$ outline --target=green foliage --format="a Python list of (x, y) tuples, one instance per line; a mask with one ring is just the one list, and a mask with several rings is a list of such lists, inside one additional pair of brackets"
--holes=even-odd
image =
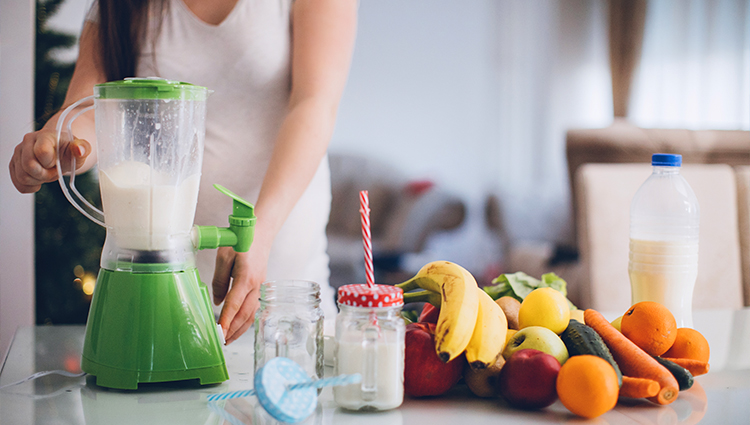
[[(545, 287), (550, 287), (558, 291), (567, 297), (566, 282), (554, 273), (545, 273), (540, 280), (530, 276), (522, 272), (517, 272), (510, 274), (502, 274), (493, 280), (491, 286), (486, 286), (482, 289), (487, 293), (495, 300), (504, 296), (510, 296), (522, 302), (526, 296), (535, 289)], [(568, 300), (571, 310), (577, 308)]]
[[(38, 324), (48, 323), (63, 324), (85, 323), (91, 298), (82, 292), (80, 283), (75, 282), (74, 267), (79, 266), (94, 276), (98, 273), (100, 255), (105, 233), (104, 229), (91, 222), (70, 205), (62, 193), (57, 183), (53, 182), (44, 185), (35, 198), (36, 300), (36, 320)], [(47, 29), (47, 20), (55, 14), (64, 0), (37, 0), (37, 18), (35, 88), (35, 126), (38, 130), (62, 106), (75, 63), (62, 63), (54, 59), (52, 53), (56, 49), (68, 48), (76, 44), (76, 36)], [(100, 205), (98, 183), (93, 172), (89, 172), (76, 177), (76, 186), (82, 194), (96, 205)]]
[(62, 105), (74, 68), (74, 63), (62, 63), (53, 57), (54, 50), (70, 48), (78, 42), (76, 36), (63, 33), (47, 28), (47, 20), (56, 13), (64, 0), (37, 0), (36, 9), (35, 87), (35, 129), (40, 129), (44, 124)]

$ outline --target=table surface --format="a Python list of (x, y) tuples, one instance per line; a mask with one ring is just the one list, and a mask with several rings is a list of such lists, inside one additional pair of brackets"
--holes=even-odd
[[(644, 400), (621, 401), (614, 410), (592, 420), (584, 420), (569, 413), (559, 401), (540, 411), (524, 411), (513, 409), (500, 399), (480, 399), (473, 396), (464, 385), (459, 385), (446, 395), (437, 398), (417, 399), (406, 398), (399, 409), (376, 413), (351, 412), (335, 407), (330, 387), (323, 390), (316, 413), (303, 424), (386, 424), (393, 425), (427, 423), (431, 425), (465, 423), (504, 423), (691, 424), (699, 422), (717, 424), (750, 423), (750, 308), (739, 310), (708, 310), (694, 312), (695, 327), (707, 337), (711, 346), (710, 373), (696, 378), (694, 387), (681, 393), (676, 401), (666, 406), (659, 406)], [(211, 408), (206, 401), (207, 394), (248, 389), (252, 387), (252, 332), (248, 332), (237, 341), (223, 349), (231, 379), (219, 385), (203, 387), (176, 383), (152, 384), (135, 391), (119, 391), (96, 386), (91, 377), (69, 378), (52, 375), (0, 390), (0, 423), (17, 425), (34, 424), (85, 424), (89, 425), (154, 424), (208, 425), (213, 424), (278, 424), (257, 403), (254, 396), (225, 401)], [(19, 328), (0, 371), (0, 386), (23, 379), (38, 371), (64, 369), (75, 370), (79, 368), (84, 332), (84, 326), (38, 326)]]

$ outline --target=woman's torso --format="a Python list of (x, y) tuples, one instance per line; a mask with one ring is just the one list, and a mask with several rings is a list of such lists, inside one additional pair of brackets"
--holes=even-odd
[[(231, 211), (231, 200), (211, 187), (215, 182), (223, 185), (250, 202), (255, 203), (272, 154), (275, 138), (285, 116), (290, 92), (290, 58), (291, 46), (290, 11), (292, 0), (239, 0), (226, 18), (218, 26), (201, 21), (181, 0), (168, 0), (168, 9), (155, 43), (145, 42), (138, 62), (137, 75), (141, 77), (155, 76), (197, 84), (213, 90), (207, 104), (206, 137), (203, 168), (195, 224), (227, 227), (227, 217)], [(267, 279), (295, 278), (316, 280), (324, 289), (328, 287), (328, 265), (325, 230), (330, 209), (330, 177), (326, 157), (307, 189), (289, 216), (274, 242), (268, 267)], [(198, 262), (203, 281), (212, 280), (215, 251), (199, 253)]]

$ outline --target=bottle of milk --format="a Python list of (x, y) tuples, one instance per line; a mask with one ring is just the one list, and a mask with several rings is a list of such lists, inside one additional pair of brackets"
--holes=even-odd
[(663, 304), (674, 314), (678, 327), (692, 327), (692, 297), (698, 269), (699, 223), (699, 207), (697, 199), (691, 187), (680, 173), (682, 155), (666, 154), (652, 154), (653, 173), (638, 190), (631, 203), (629, 271), (633, 304), (642, 301), (655, 301)]
[(334, 352), (334, 375), (358, 373), (362, 375), (361, 383), (333, 388), (334, 400), (337, 405), (345, 409), (356, 410), (372, 410), (376, 411), (393, 409), (401, 405), (403, 397), (405, 334), (405, 325), (400, 313), (403, 303), (403, 291), (395, 286), (381, 285), (352, 284), (340, 287), (338, 293), (338, 303), (340, 311), (336, 319), (336, 328)]

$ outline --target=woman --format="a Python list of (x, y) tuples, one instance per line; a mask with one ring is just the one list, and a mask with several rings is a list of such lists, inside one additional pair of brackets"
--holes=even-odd
[[(260, 283), (267, 279), (300, 278), (320, 282), (326, 315), (334, 314), (332, 289), (327, 285), (328, 277), (325, 231), (330, 205), (330, 181), (326, 150), (333, 131), (337, 108), (343, 91), (353, 51), (356, 28), (357, 0), (99, 0), (90, 11), (80, 37), (79, 56), (65, 101), (66, 105), (91, 94), (95, 84), (135, 76), (155, 76), (194, 83), (215, 90), (208, 100), (203, 173), (195, 224), (215, 225), (224, 222), (231, 207), (230, 201), (209, 186), (219, 182), (255, 204), (257, 220), (254, 242), (247, 253), (236, 253), (229, 247), (217, 252), (215, 263), (203, 252), (197, 257), (201, 276), (213, 275), (212, 289), (215, 304), (223, 303), (219, 321), (230, 344), (251, 326), (258, 303)], [(10, 164), (11, 180), (21, 193), (37, 192), (43, 183), (56, 180), (54, 127), (57, 121), (57, 114), (39, 131), (27, 134), (16, 148)], [(93, 112), (77, 120), (73, 127), (76, 140), (68, 145), (62, 163), (68, 165), (70, 154), (78, 158), (79, 172), (87, 170), (96, 162)]]

